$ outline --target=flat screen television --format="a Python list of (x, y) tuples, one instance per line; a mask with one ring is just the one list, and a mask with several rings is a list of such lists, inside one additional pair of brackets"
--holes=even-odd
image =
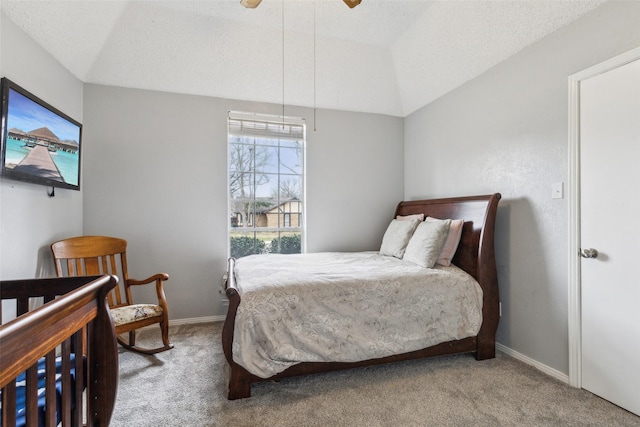
[(82, 125), (73, 119), (6, 78), (2, 78), (1, 131), (0, 139), (1, 147), (1, 158), (0, 175), (5, 178), (23, 181), (55, 187), (76, 190), (80, 190), (81, 143)]

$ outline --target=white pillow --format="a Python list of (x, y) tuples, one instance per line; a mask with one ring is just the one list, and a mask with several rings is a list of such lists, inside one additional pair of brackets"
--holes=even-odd
[(403, 259), (426, 268), (432, 268), (435, 264), (439, 256), (448, 235), (451, 220), (443, 220), (441, 221), (432, 221), (420, 223), (410, 240), (406, 248)]
[(380, 252), (381, 255), (393, 256), (398, 258), (402, 258), (408, 243), (416, 228), (421, 221), (417, 219), (405, 220), (399, 220), (393, 219), (389, 225), (383, 237)]
[[(457, 220), (451, 220), (449, 228), (448, 236), (443, 246), (440, 254), (436, 263), (440, 265), (447, 266), (451, 266), (451, 261), (455, 254), (460, 240), (464, 222), (461, 218)], [(426, 221), (432, 222), (437, 221), (444, 221), (431, 217), (427, 217)]]

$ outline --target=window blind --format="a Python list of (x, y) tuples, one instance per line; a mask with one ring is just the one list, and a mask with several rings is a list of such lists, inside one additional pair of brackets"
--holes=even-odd
[(305, 120), (301, 118), (283, 116), (254, 114), (229, 111), (228, 130), (229, 135), (238, 136), (244, 136), (263, 137), (292, 140), (297, 141), (304, 141), (305, 135)]

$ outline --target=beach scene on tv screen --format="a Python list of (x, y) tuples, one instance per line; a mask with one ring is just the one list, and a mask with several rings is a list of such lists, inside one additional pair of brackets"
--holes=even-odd
[(40, 177), (70, 185), (77, 186), (79, 177), (80, 135), (80, 127), (35, 102), (16, 91), (9, 89), (5, 159), (5, 168), (27, 175)]

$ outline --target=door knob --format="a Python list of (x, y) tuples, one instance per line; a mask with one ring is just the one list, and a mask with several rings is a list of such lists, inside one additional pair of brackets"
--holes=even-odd
[(598, 252), (596, 249), (590, 248), (586, 248), (588, 249), (581, 250), (580, 255), (584, 258), (597, 258), (598, 256)]

